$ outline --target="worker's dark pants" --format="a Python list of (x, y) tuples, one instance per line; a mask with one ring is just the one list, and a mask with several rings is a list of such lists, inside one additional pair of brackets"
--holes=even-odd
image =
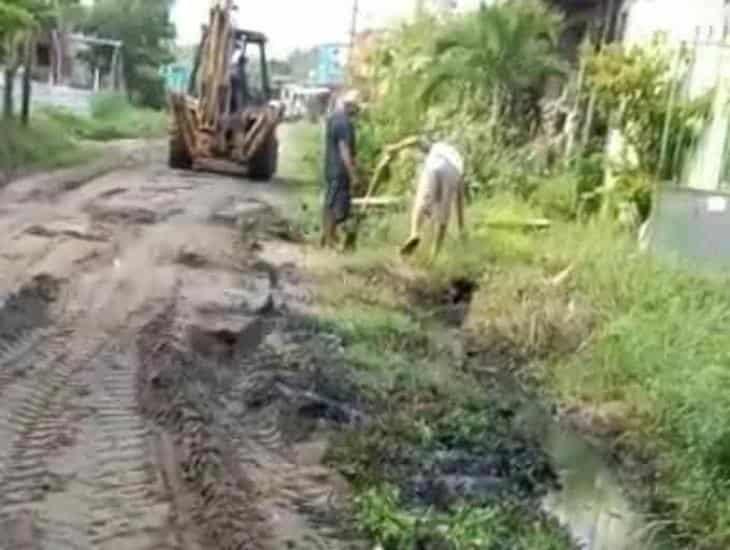
[(334, 217), (335, 223), (339, 225), (347, 221), (350, 217), (351, 205), (351, 198), (350, 183), (348, 177), (341, 177), (328, 180), (325, 196), (325, 202), (324, 207), (330, 211)]

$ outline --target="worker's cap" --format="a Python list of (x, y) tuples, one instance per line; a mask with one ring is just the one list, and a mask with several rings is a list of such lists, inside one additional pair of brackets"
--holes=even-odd
[(347, 91), (343, 94), (342, 99), (343, 104), (348, 105), (358, 105), (360, 102), (360, 92), (354, 89), (352, 89)]

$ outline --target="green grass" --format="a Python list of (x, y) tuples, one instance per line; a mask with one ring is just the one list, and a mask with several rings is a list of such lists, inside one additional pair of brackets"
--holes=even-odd
[(65, 109), (51, 108), (45, 110), (46, 116), (61, 125), (76, 138), (94, 141), (107, 141), (123, 139), (151, 138), (165, 136), (168, 124), (166, 112), (135, 107), (128, 102), (125, 97), (117, 94), (102, 94), (92, 100), (91, 116), (87, 117), (78, 115)]
[(145, 109), (139, 109), (129, 104), (122, 95), (101, 95), (93, 99), (91, 116), (81, 116), (67, 110), (56, 108), (44, 108), (35, 112), (28, 127), (24, 127), (16, 121), (0, 121), (3, 138), (0, 142), (0, 181), (7, 181), (20, 174), (35, 170), (47, 170), (79, 164), (93, 158), (96, 152), (90, 142), (100, 142), (131, 138), (152, 138), (165, 135), (167, 125), (166, 113)]
[[(430, 325), (397, 309), (359, 302), (356, 293), (343, 298), (337, 292), (330, 294), (320, 318), (323, 330), (340, 335), (344, 345), (346, 362), (361, 391), (376, 408), (377, 418), (369, 428), (345, 433), (329, 453), (328, 460), (347, 476), (354, 489), (356, 522), (362, 533), (386, 550), (408, 550), (419, 547), (482, 550), (508, 548), (531, 550), (563, 550), (571, 547), (565, 533), (552, 523), (526, 509), (522, 502), (482, 502), (437, 509), (417, 505), (401, 497), (396, 481), (412, 475), (440, 449), (471, 448), (477, 456), (487, 456), (512, 436), (511, 428), (500, 424), (484, 391), (472, 376), (455, 368), (453, 359), (440, 343)], [(400, 458), (415, 455), (424, 457), (406, 466)]]
[[(638, 252), (634, 238), (610, 223), (595, 222), (579, 223), (562, 216), (574, 198), (555, 179), (528, 200), (505, 195), (475, 201), (466, 212), (470, 239), (464, 244), (451, 234), (437, 263), (427, 268), (425, 250), (405, 267), (395, 251), (408, 231), (408, 213), (372, 214), (364, 224), (356, 254), (334, 259), (327, 289), (339, 327), (352, 337), (352, 365), (386, 386), (410, 379), (413, 392), (449, 378), (450, 369), (420, 370), (417, 382), (408, 374), (432, 361), (418, 361), (393, 345), (391, 337), (398, 341), (417, 331), (398, 314), (388, 318), (387, 312), (403, 311), (402, 297), (393, 282), (393, 274), (405, 270), (416, 271), (426, 284), (438, 285), (455, 276), (466, 276), (481, 282), (465, 326), (486, 345), (508, 346), (534, 360), (527, 372), (548, 393), (567, 407), (589, 412), (597, 433), (619, 433), (619, 438), (606, 443), (626, 454), (647, 460), (657, 472), (655, 486), (638, 492), (646, 496), (645, 505), (663, 525), (669, 524), (678, 548), (720, 549), (730, 547), (730, 506), (726, 497), (730, 483), (730, 292), (727, 276), (695, 273), (685, 266), (654, 260)], [(488, 222), (549, 216), (555, 221), (546, 231), (492, 229)], [(380, 507), (398, 500), (384, 489), (373, 497)], [(351, 307), (357, 296), (364, 297), (372, 309), (353, 313)], [(316, 228), (317, 219), (309, 217), (308, 223)]]
[(324, 142), (323, 127), (319, 124), (313, 124), (306, 122), (286, 123), (279, 127), (280, 138), (286, 134), (285, 145), (282, 149), (279, 164), (279, 174), (290, 181), (301, 184), (305, 187), (315, 187), (321, 182), (322, 166), (322, 150)]
[(344, 342), (346, 358), (350, 367), (355, 370), (363, 390), (375, 399), (388, 399), (388, 396), (399, 395), (409, 399), (417, 399), (420, 394), (438, 395), (452, 402), (476, 396), (480, 391), (468, 377), (454, 371), (427, 325), (400, 311), (376, 305), (359, 303), (354, 295), (343, 300), (336, 292), (328, 297), (333, 303), (322, 313), (321, 321), (325, 330), (339, 335)]
[(549, 530), (541, 522), (527, 522), (523, 511), (497, 506), (474, 506), (458, 508), (446, 513), (438, 513), (431, 510), (411, 511), (404, 508), (398, 490), (386, 484), (363, 492), (357, 499), (358, 520), (363, 529), (386, 550), (410, 550), (414, 548), (445, 548), (461, 550), (498, 550), (506, 548), (517, 550), (563, 550), (568, 547), (564, 536)]
[[(582, 235), (567, 234), (562, 245), (574, 251), (568, 260), (578, 263), (573, 292), (578, 293), (593, 310), (596, 326), (589, 346), (580, 354), (555, 358), (546, 379), (565, 401), (615, 409), (618, 403), (625, 412), (624, 418), (615, 419), (626, 432), (627, 442), (642, 453), (659, 460), (658, 504), (669, 507), (677, 530), (692, 537), (691, 542), (702, 548), (724, 548), (730, 546), (730, 509), (724, 496), (730, 485), (730, 343), (725, 329), (730, 321), (730, 292), (727, 279), (692, 274), (680, 267), (663, 265), (636, 255), (627, 240), (596, 228)], [(557, 255), (557, 242), (550, 245)]]
[[(492, 230), (484, 221), (539, 216), (543, 212), (508, 196), (474, 204), (467, 213), (471, 239), (465, 244), (450, 236), (442, 256), (426, 275), (435, 286), (454, 276), (469, 276), (481, 282), (466, 325), (487, 344), (508, 345), (536, 361), (530, 372), (545, 390), (567, 406), (593, 411), (594, 419), (620, 433), (623, 451), (654, 462), (658, 475), (654, 494), (645, 504), (663, 520), (669, 520), (680, 547), (725, 548), (730, 544), (730, 508), (725, 497), (730, 486), (730, 369), (730, 285), (725, 277), (692, 273), (683, 266), (659, 262), (638, 253), (634, 240), (611, 224), (557, 222), (547, 231)], [(360, 239), (361, 252), (340, 259), (340, 268), (365, 275), (371, 270), (399, 269), (395, 249), (407, 230), (407, 215), (398, 213), (368, 222), (369, 229)], [(380, 322), (382, 331), (374, 330), (379, 313), (357, 327), (379, 343), (371, 348), (358, 343), (354, 349), (358, 366), (379, 365), (388, 373), (404, 373), (416, 362), (394, 355), (383, 361), (381, 350), (388, 347), (388, 334), (402, 342), (403, 319), (396, 317)], [(378, 307), (387, 309), (387, 301), (398, 299), (388, 294), (388, 276), (375, 288), (361, 288), (360, 293), (386, 296)], [(449, 378), (445, 372), (425, 373), (433, 384)], [(344, 278), (345, 295), (353, 296), (353, 278)], [(411, 264), (418, 271), (426, 264), (424, 254)]]
[(34, 118), (32, 124), (28, 127), (24, 127), (13, 121), (0, 122), (0, 131), (4, 137), (0, 141), (0, 180), (9, 180), (19, 173), (25, 172), (29, 169), (50, 169), (68, 166), (80, 163), (90, 159), (92, 155), (92, 151), (79, 145), (75, 139), (69, 135), (64, 126), (56, 121), (40, 115)]
[[(624, 451), (653, 461), (657, 470), (656, 491), (648, 505), (664, 519), (670, 519), (680, 547), (723, 548), (730, 546), (730, 507), (725, 496), (730, 488), (730, 383), (730, 288), (726, 277), (692, 273), (682, 265), (664, 263), (639, 254), (634, 239), (609, 224), (559, 222), (548, 231), (540, 233), (476, 230), (474, 239), (462, 253), (454, 242), (437, 271), (474, 273), (482, 266), (481, 288), (474, 300), (468, 325), (487, 342), (508, 343), (536, 361), (538, 380), (565, 405), (593, 410), (597, 421), (619, 431)], [(491, 205), (478, 205), (471, 209), (471, 223), (478, 225), (481, 217), (497, 216), (505, 201), (498, 199)]]

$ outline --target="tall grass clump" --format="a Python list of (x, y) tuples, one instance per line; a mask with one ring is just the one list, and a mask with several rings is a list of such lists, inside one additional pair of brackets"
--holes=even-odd
[(89, 152), (83, 149), (66, 130), (65, 126), (57, 121), (42, 116), (34, 117), (32, 125), (24, 126), (14, 121), (0, 121), (0, 131), (2, 135), (0, 142), (0, 183), (5, 183), (17, 175), (29, 169), (52, 169), (71, 165), (89, 158)]

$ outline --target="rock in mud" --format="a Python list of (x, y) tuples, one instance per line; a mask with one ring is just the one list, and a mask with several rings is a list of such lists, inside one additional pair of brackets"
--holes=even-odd
[(273, 213), (273, 209), (266, 203), (253, 199), (249, 199), (226, 207), (213, 213), (212, 217), (212, 221), (234, 226), (239, 225), (243, 227), (250, 224), (255, 224), (260, 221), (271, 217)]

